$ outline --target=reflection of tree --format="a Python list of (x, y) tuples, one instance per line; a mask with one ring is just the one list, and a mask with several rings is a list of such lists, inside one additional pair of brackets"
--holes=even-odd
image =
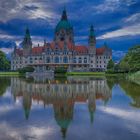
[(130, 104), (135, 107), (140, 108), (140, 86), (134, 83), (127, 81), (122, 81), (122, 79), (119, 83), (122, 88), (126, 93), (128, 95), (133, 99), (133, 102)]
[(113, 87), (116, 82), (115, 78), (109, 77), (107, 77), (107, 83), (110, 89), (111, 91)]
[(2, 96), (5, 92), (7, 87), (10, 86), (10, 79), (6, 78), (0, 78), (0, 96)]

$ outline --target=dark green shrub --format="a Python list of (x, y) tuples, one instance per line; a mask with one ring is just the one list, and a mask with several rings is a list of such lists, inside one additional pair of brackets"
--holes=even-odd
[(19, 73), (21, 74), (25, 74), (27, 72), (33, 72), (34, 70), (34, 68), (32, 67), (25, 67), (23, 68), (18, 70)]
[(58, 67), (55, 69), (55, 73), (66, 73), (67, 72), (67, 68), (63, 67)]

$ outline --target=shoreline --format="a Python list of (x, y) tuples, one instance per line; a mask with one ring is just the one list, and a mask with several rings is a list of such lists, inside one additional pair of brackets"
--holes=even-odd
[(20, 72), (12, 72), (8, 71), (10, 72), (0, 72), (0, 77), (5, 77), (16, 76), (20, 76), (22, 75), (18, 73)]
[[(64, 74), (62, 73), (57, 73), (54, 75), (62, 77), (65, 76), (63, 77), (70, 76), (91, 76), (95, 77), (104, 76), (112, 76), (125, 75), (124, 73), (122, 74), (123, 73), (118, 73), (110, 74), (103, 72), (68, 72)], [(4, 76), (8, 77), (13, 76), (18, 76), (16, 77), (20, 76), (24, 76), (18, 72), (12, 72), (8, 71), (10, 72), (0, 72), (0, 77), (4, 77)]]

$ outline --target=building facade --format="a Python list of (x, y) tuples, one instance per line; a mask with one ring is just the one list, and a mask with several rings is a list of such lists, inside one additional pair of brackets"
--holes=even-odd
[(112, 59), (112, 50), (105, 45), (104, 46), (100, 48), (96, 48), (96, 39), (93, 26), (90, 27), (90, 31), (89, 35), (88, 44), (87, 46), (79, 45), (75, 45), (73, 27), (68, 20), (66, 10), (63, 10), (62, 16), (61, 19), (57, 25), (55, 29), (55, 33), (53, 41), (49, 43), (45, 41), (43, 46), (32, 47), (32, 41), (30, 35), (29, 29), (26, 29), (26, 31), (24, 39), (22, 43), (23, 47), (19, 49), (16, 46), (12, 55), (11, 64), (11, 70), (17, 70), (27, 66), (31, 66), (34, 67), (36, 72), (41, 72), (49, 70), (54, 70), (58, 67), (63, 67), (67, 68), (68, 71), (105, 71), (109, 60)]

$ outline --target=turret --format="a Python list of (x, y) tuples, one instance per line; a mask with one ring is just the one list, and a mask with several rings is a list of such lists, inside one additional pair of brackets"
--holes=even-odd
[(16, 55), (17, 50), (16, 52), (17, 49), (17, 45), (15, 45), (14, 48), (14, 50), (12, 54), (13, 56), (17, 56)]
[(31, 100), (31, 96), (27, 94), (24, 94), (23, 97), (23, 104), (24, 112), (26, 120), (28, 120), (30, 113), (31, 106), (32, 102)]
[(24, 55), (29, 55), (31, 53), (32, 49), (32, 43), (30, 35), (30, 32), (28, 28), (26, 28), (25, 36), (23, 42), (22, 43), (23, 47), (23, 51)]
[(89, 43), (88, 41), (89, 45), (90, 49), (89, 47), (90, 51), (89, 52), (93, 54), (97, 53), (96, 52), (96, 37), (95, 37), (93, 25), (91, 25), (90, 30), (89, 39)]
[(93, 25), (92, 24), (90, 28), (89, 41), (89, 46), (94, 47), (95, 47), (96, 43), (96, 38), (95, 37)]

